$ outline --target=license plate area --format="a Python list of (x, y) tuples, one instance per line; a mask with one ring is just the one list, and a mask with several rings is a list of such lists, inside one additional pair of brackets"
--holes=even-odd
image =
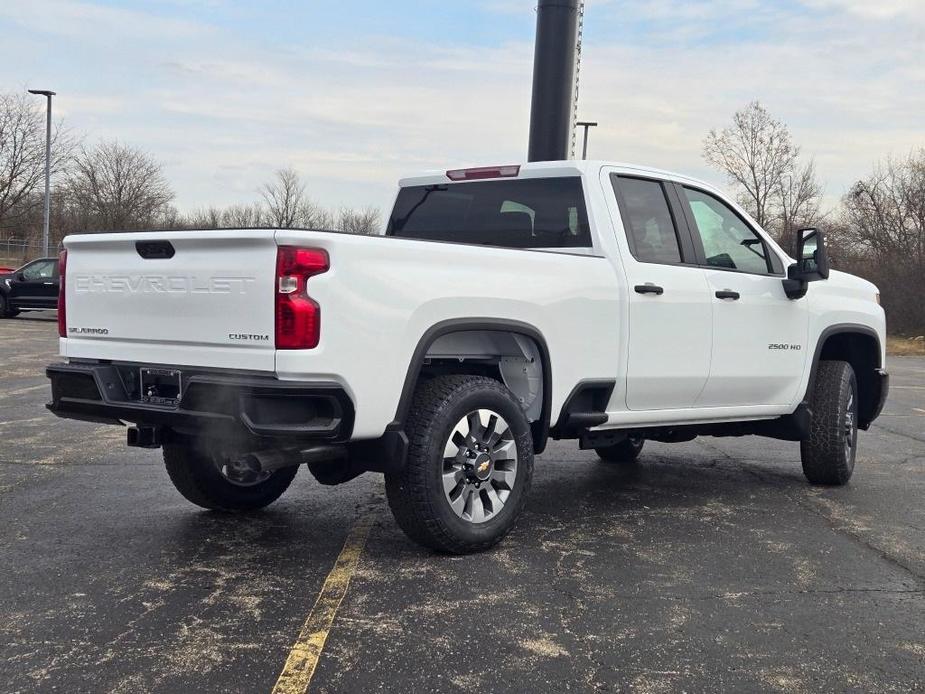
[(182, 395), (182, 373), (177, 370), (149, 368), (140, 368), (140, 390), (142, 402), (160, 406), (177, 407)]

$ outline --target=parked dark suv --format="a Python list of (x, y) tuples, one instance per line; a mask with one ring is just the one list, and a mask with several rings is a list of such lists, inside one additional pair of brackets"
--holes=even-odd
[(0, 274), (0, 318), (10, 318), (25, 310), (53, 310), (57, 308), (60, 279), (57, 258), (41, 258), (31, 262), (10, 273)]

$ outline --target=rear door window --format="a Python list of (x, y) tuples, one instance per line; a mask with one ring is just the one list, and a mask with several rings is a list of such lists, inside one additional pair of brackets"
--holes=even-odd
[(664, 184), (660, 181), (612, 175), (611, 179), (616, 193), (631, 250), (635, 258), (642, 262), (665, 264), (678, 264), (682, 261), (681, 249), (676, 224), (668, 200)]
[(401, 189), (388, 225), (387, 236), (515, 248), (590, 248), (592, 244), (581, 178), (571, 177), (487, 181), (406, 187)]

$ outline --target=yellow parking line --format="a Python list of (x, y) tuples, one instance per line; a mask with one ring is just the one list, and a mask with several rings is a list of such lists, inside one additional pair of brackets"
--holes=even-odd
[(271, 694), (306, 694), (337, 612), (356, 570), (373, 522), (373, 512), (367, 512), (350, 530), (342, 550), (326, 580), (290, 652), (283, 669), (273, 689)]

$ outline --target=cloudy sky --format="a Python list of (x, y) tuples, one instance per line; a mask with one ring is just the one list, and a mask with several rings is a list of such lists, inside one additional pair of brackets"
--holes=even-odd
[[(471, 163), (502, 164), (525, 158), (535, 17), (533, 0), (261, 0), (184, 0), (134, 1), (4, 0), (0, 5), (0, 89), (49, 88), (60, 92), (54, 104), (68, 126), (92, 141), (112, 137), (142, 147), (163, 162), (182, 210), (254, 200), (256, 188), (278, 168), (293, 165), (307, 180), (314, 198), (324, 205), (388, 205), (398, 176), (421, 169)], [(701, 161), (701, 143), (708, 129), (726, 124), (735, 110), (756, 98), (790, 126), (806, 155), (815, 157), (830, 202), (883, 156), (925, 146), (925, 0), (588, 0), (581, 89), (581, 116), (602, 122), (592, 139), (592, 156), (664, 167), (721, 182)]]

